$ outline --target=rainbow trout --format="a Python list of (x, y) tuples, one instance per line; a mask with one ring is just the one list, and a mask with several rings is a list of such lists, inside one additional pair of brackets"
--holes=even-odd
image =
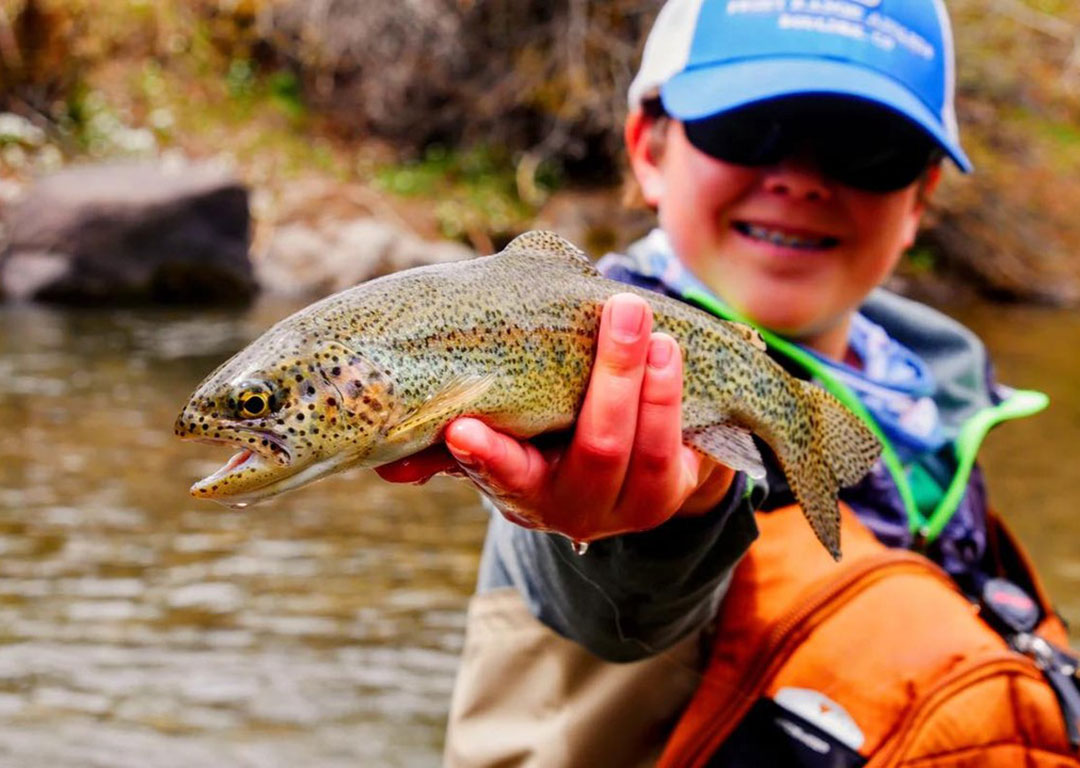
[(840, 558), (837, 489), (858, 481), (876, 461), (881, 445), (867, 428), (827, 392), (789, 375), (766, 354), (762, 338), (749, 327), (723, 321), (680, 301), (603, 278), (582, 252), (554, 234), (532, 231), (515, 239), (501, 253), (468, 261), (412, 269), (365, 283), (315, 303), (278, 323), (204, 379), (178, 417), (174, 430), (180, 438), (240, 448), (227, 464), (191, 488), (192, 495), (242, 507), (352, 466), (373, 467), (413, 454), (439, 441), (446, 425), (458, 416), (473, 415), (502, 431), (524, 438), (571, 427), (582, 403), (592, 367), (603, 302), (618, 292), (634, 292), (648, 301), (654, 313), (654, 327), (677, 338), (684, 356), (683, 442), (718, 461), (758, 479), (766, 473), (751, 434), (759, 436), (775, 454), (816, 535), (834, 557)]

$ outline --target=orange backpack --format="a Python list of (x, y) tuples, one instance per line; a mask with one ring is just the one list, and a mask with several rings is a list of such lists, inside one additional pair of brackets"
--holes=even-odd
[[(767, 717), (775, 733), (810, 752), (826, 753), (825, 732), (837, 738), (854, 762), (826, 758), (801, 764), (958, 768), (968, 766), (1080, 767), (1080, 756), (1071, 744), (1057, 695), (1033, 659), (1011, 649), (943, 570), (918, 554), (882, 546), (847, 507), (842, 507), (843, 562), (836, 565), (811, 536), (795, 506), (756, 515), (761, 534), (735, 572), (719, 613), (711, 655), (703, 680), (669, 740), (660, 767), (708, 766), (722, 748), (730, 751), (734, 733), (756, 717)], [(997, 518), (991, 518), (991, 532), (1005, 572), (1035, 598), (1045, 617), (1033, 634), (1064, 648), (1068, 638), (1021, 548)], [(767, 760), (726, 759), (714, 764), (773, 765)]]

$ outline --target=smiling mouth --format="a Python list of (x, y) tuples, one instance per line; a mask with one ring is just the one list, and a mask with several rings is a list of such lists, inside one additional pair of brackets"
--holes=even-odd
[(742, 221), (735, 221), (733, 227), (738, 233), (752, 240), (776, 246), (798, 250), (817, 251), (832, 248), (839, 244), (839, 239), (831, 236), (815, 236), (803, 234), (796, 234), (787, 230), (754, 224)]

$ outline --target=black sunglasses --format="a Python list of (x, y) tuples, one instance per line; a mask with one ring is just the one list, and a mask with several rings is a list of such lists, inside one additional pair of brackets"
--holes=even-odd
[(794, 153), (809, 149), (824, 175), (842, 184), (864, 191), (882, 193), (899, 190), (915, 182), (930, 165), (941, 160), (943, 153), (931, 137), (912, 122), (882, 107), (838, 97), (805, 97), (764, 102), (720, 115), (683, 123), (688, 141), (701, 152), (728, 163), (746, 166), (763, 166), (775, 164)]

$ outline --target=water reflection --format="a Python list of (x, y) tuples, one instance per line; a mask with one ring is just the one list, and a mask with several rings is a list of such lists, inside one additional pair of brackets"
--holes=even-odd
[[(350, 472), (241, 513), (188, 497), (186, 487), (224, 462), (229, 451), (174, 441), (171, 422), (194, 385), (222, 359), (294, 307), (267, 302), (246, 313), (159, 311), (97, 313), (0, 306), (0, 677), (0, 716), (19, 727), (0, 730), (4, 766), (357, 766), (429, 766), (437, 763), (467, 597), (472, 589), (485, 516), (465, 486), (439, 479), (421, 489), (383, 484), (370, 473)], [(956, 309), (990, 344), (1005, 381), (1046, 389), (1055, 399), (1050, 414), (1004, 427), (990, 436), (986, 456), (992, 495), (1031, 547), (1065, 616), (1080, 626), (1080, 521), (1066, 492), (1080, 436), (1080, 358), (1071, 352), (1080, 337), (1080, 314), (1014, 308)]]
[(83, 313), (22, 306), (0, 309), (0, 496), (0, 713), (20, 726), (0, 733), (4, 765), (426, 766), (436, 764), (461, 634), (463, 607), (473, 583), (484, 518), (470, 490), (450, 481), (435, 481), (422, 489), (384, 484), (369, 473), (353, 472), (242, 513), (188, 498), (186, 487), (227, 459), (228, 452), (174, 441), (170, 425), (184, 399), (207, 371), (292, 307), (265, 303), (247, 314), (160, 312)]

